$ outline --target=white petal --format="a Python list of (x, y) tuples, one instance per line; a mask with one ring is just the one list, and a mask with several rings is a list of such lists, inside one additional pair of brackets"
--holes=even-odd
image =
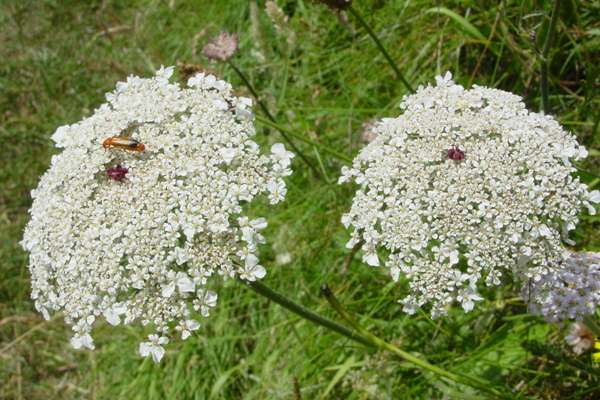
[(195, 290), (195, 283), (191, 280), (187, 274), (183, 273), (179, 272), (181, 273), (178, 273), (177, 285), (179, 289), (179, 291), (183, 293), (190, 292), (194, 292)]
[(200, 328), (200, 324), (198, 321), (194, 320), (186, 320), (185, 323), (186, 327), (191, 331), (194, 331)]
[(237, 149), (233, 148), (223, 148), (219, 150), (219, 152), (221, 156), (227, 164), (230, 164), (237, 154)]
[(252, 273), (255, 278), (262, 279), (266, 274), (266, 269), (260, 265), (257, 265), (253, 268)]
[(88, 334), (83, 334), (85, 335), (78, 335), (74, 336), (71, 340), (71, 344), (75, 349), (79, 349), (83, 347), (85, 347), (91, 350), (95, 348), (92, 337)]
[(449, 254), (450, 264), (453, 265), (457, 264), (459, 260), (459, 253), (456, 249)]
[(141, 342), (139, 345), (139, 354), (143, 357), (147, 357), (150, 353), (150, 349), (152, 345), (150, 342)]
[(373, 266), (378, 266), (380, 265), (378, 255), (375, 253), (368, 253), (370, 254), (365, 254), (363, 257), (363, 261), (365, 261), (368, 265)]
[(162, 336), (158, 339), (157, 343), (160, 345), (164, 345), (168, 343), (169, 341), (168, 337)]
[(163, 347), (159, 346), (152, 346), (150, 350), (152, 358), (155, 363), (159, 363), (163, 357), (165, 353), (165, 351)]
[(245, 266), (248, 271), (258, 264), (258, 259), (254, 254), (250, 254), (246, 257), (245, 262)]
[(114, 326), (118, 325), (121, 322), (119, 317), (117, 313), (111, 309), (104, 311), (104, 314), (106, 321), (110, 324)]
[(254, 229), (258, 230), (262, 230), (266, 228), (267, 226), (267, 222), (265, 218), (258, 218), (251, 221), (250, 224)]
[(286, 150), (283, 144), (281, 143), (274, 143), (271, 148), (271, 152), (276, 155), (285, 155), (286, 151)]
[(539, 232), (540, 236), (548, 238), (551, 238), (552, 236), (552, 231), (544, 224), (542, 224), (539, 228)]
[(168, 298), (172, 296), (175, 290), (175, 285), (176, 284), (172, 283), (171, 284), (163, 286), (162, 289), (161, 293), (163, 297)]

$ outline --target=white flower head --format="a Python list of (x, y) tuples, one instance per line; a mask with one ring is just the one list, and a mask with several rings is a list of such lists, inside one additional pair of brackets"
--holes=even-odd
[[(510, 273), (522, 281), (542, 275), (556, 264), (551, 261), (563, 257), (562, 242), (577, 223), (579, 211), (586, 207), (593, 213), (593, 203), (600, 201), (600, 194), (592, 192), (573, 175), (574, 169), (570, 161), (584, 157), (586, 152), (573, 135), (567, 132), (550, 116), (528, 111), (520, 97), (504, 91), (476, 86), (469, 90), (453, 82), (451, 73), (436, 78), (436, 84), (418, 88), (417, 93), (405, 97), (401, 104), (404, 113), (396, 118), (383, 118), (372, 128), (374, 138), (355, 158), (352, 166), (343, 168), (339, 183), (352, 182), (358, 186), (351, 208), (342, 218), (342, 223), (352, 230), (348, 247), (363, 241), (364, 261), (370, 265), (385, 264), (395, 281), (402, 273), (410, 282), (410, 295), (401, 302), (408, 313), (429, 304), (433, 315), (444, 315), (451, 304), (458, 301), (467, 312), (482, 298), (477, 291), (477, 283), (482, 281), (489, 285), (499, 285), (503, 274)], [(378, 260), (376, 248), (386, 248), (388, 255), (386, 260)], [(456, 285), (456, 272), (468, 276)]]
[[(267, 273), (256, 258), (256, 246), (265, 240), (259, 232), (267, 226), (265, 218), (247, 219), (241, 206), (259, 196), (274, 203), (283, 200), (285, 192), (284, 176), (289, 173), (290, 153), (278, 145), (272, 153), (263, 154), (253, 140), (254, 132), (249, 99), (234, 97), (231, 85), (211, 75), (197, 74), (184, 87), (170, 81), (173, 69), (162, 67), (152, 79), (131, 76), (106, 95), (107, 102), (96, 109), (92, 116), (72, 125), (59, 127), (52, 138), (63, 151), (52, 158), (51, 165), (32, 194), (31, 218), (25, 230), (22, 245), (30, 253), (29, 264), (32, 280), (32, 294), (36, 308), (47, 318), (51, 312), (61, 311), (74, 330), (73, 346), (92, 348), (91, 330), (97, 315), (114, 325), (139, 323), (153, 327), (161, 338), (140, 344), (140, 353), (158, 360), (163, 356), (162, 346), (178, 324), (185, 324), (185, 336), (197, 328), (189, 314), (195, 310), (204, 316), (216, 303), (216, 295), (205, 286), (219, 276), (256, 280)], [(124, 135), (137, 151), (104, 145), (107, 139)]]

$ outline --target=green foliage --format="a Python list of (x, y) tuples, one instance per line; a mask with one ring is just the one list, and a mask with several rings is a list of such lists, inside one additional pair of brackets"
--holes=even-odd
[[(199, 50), (209, 37), (223, 29), (240, 34), (240, 50), (234, 61), (246, 73), (281, 126), (311, 141), (295, 141), (321, 169), (326, 179), (319, 180), (296, 158), (286, 201), (278, 207), (255, 206), (255, 213), (268, 216), (267, 244), (260, 255), (269, 271), (265, 283), (324, 315), (337, 318), (318, 295), (320, 284), (327, 281), (343, 304), (372, 332), (446, 369), (486, 378), (506, 393), (525, 398), (594, 398), (600, 395), (599, 369), (593, 366), (588, 355), (576, 356), (564, 345), (563, 330), (529, 315), (509, 287), (502, 293), (490, 292), (486, 301), (469, 314), (454, 309), (448, 318), (432, 321), (425, 314), (407, 317), (396, 302), (405, 288), (392, 284), (383, 272), (354, 261), (346, 274), (343, 270), (348, 235), (338, 221), (348, 207), (352, 188), (334, 185), (343, 162), (313, 143), (321, 144), (351, 158), (361, 147), (361, 124), (370, 119), (398, 115), (397, 104), (407, 91), (364, 30), (353, 20), (310, 1), (279, 0), (296, 38), (279, 37), (264, 11), (262, 0), (252, 13), (247, 1), (120, 0), (110, 1), (7, 0), (0, 3), (0, 147), (0, 260), (0, 398), (15, 399), (76, 398), (125, 399), (300, 399), (327, 398), (335, 399), (440, 398), (481, 398), (475, 391), (443, 381), (387, 354), (375, 354), (276, 307), (235, 282), (225, 282), (218, 289), (220, 303), (195, 336), (182, 343), (172, 343), (161, 365), (139, 359), (136, 343), (145, 335), (143, 329), (102, 327), (95, 334), (97, 350), (91, 353), (73, 351), (68, 344), (69, 333), (59, 316), (46, 323), (33, 309), (30, 299), (26, 255), (18, 245), (31, 200), (29, 195), (55, 152), (49, 139), (56, 127), (82, 119), (103, 101), (103, 95), (129, 74), (148, 75), (162, 64), (200, 64), (234, 83), (241, 93), (248, 94), (235, 73), (227, 65), (210, 65)], [(552, 1), (450, 1), (441, 7), (433, 0), (389, 1), (354, 1), (356, 9), (367, 21), (413, 87), (432, 80), (434, 75), (450, 69), (459, 83), (494, 86), (524, 96), (530, 108), (540, 109), (540, 50), (545, 38)], [(599, 86), (600, 12), (599, 2), (564, 0), (549, 58), (551, 111), (591, 150), (591, 157), (579, 167), (581, 179), (595, 187), (600, 181)], [(578, 248), (600, 250), (599, 218), (584, 216), (574, 236)], [(264, 146), (282, 140), (275, 129), (259, 129), (258, 140)], [(277, 254), (290, 253), (291, 264), (277, 263)]]

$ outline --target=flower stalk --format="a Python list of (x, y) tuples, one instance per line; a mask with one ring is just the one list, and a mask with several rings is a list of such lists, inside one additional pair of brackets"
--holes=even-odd
[(273, 124), (273, 127), (278, 130), (283, 138), (290, 146), (293, 150), (315, 174), (318, 178), (322, 175), (320, 172), (295, 144), (290, 138), (287, 133), (278, 126), (277, 122), (264, 103), (261, 99), (249, 80), (241, 70), (229, 58), (227, 62), (236, 73), (251, 93), (264, 113)]
[(339, 303), (327, 285), (321, 286), (321, 292), (326, 298), (329, 303), (352, 328), (352, 329), (322, 316), (302, 306), (258, 281), (249, 281), (240, 279), (240, 282), (252, 290), (309, 321), (338, 333), (364, 346), (390, 352), (419, 367), (455, 382), (464, 384), (483, 391), (498, 398), (507, 398), (494, 389), (490, 388), (488, 383), (473, 377), (453, 373), (435, 366), (379, 338), (360, 326)]
[(371, 333), (360, 325), (345, 309), (339, 302), (327, 284), (321, 285), (321, 292), (335, 311), (351, 326), (363, 337), (370, 341), (373, 345), (380, 349), (393, 353), (401, 358), (435, 374), (446, 378), (452, 381), (473, 387), (499, 398), (508, 398), (489, 386), (489, 383), (474, 377), (454, 373), (443, 369), (431, 364), (426, 361), (383, 340)]
[(373, 343), (352, 330), (334, 321), (328, 319), (300, 305), (258, 281), (253, 281), (239, 280), (245, 285), (260, 295), (265, 297), (300, 316), (316, 324), (336, 332), (356, 342), (369, 347), (375, 347)]
[(346, 163), (352, 163), (352, 158), (322, 144), (312, 140), (308, 139), (303, 136), (283, 127), (279, 125), (275, 122), (257, 115), (255, 117), (257, 121), (264, 125), (269, 126), (281, 132), (293, 137), (298, 140), (311, 145), (315, 146), (319, 148), (325, 152)]
[(548, 55), (553, 42), (556, 25), (558, 19), (558, 15), (560, 2), (559, 0), (555, 0), (554, 5), (544, 44), (541, 56), (541, 75), (540, 86), (542, 98), (542, 109), (547, 115), (550, 111), (548, 79), (549, 71)]
[(347, 9), (367, 32), (371, 37), (375, 43), (379, 50), (386, 59), (394, 71), (397, 77), (403, 84), (410, 93), (414, 93), (415, 91), (410, 84), (406, 79), (381, 42), (377, 36), (361, 15), (356, 11), (354, 7), (350, 6)]

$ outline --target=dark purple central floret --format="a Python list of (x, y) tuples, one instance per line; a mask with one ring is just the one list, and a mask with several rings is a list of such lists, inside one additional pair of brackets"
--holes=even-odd
[(461, 150), (458, 146), (453, 146), (453, 147), (447, 150), (447, 154), (448, 158), (454, 161), (461, 161), (465, 159), (465, 152)]
[(128, 172), (128, 169), (121, 166), (122, 165), (118, 165), (115, 167), (113, 167), (106, 170), (106, 173), (108, 177), (116, 181), (117, 181), (121, 182), (125, 177)]

